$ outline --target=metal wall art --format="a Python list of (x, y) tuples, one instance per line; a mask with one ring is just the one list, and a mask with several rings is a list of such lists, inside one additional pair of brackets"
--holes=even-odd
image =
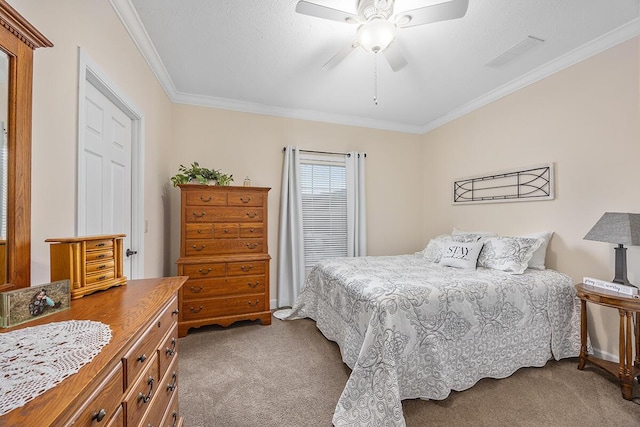
[(479, 176), (458, 180), (453, 183), (453, 204), (463, 204), (497, 202), (548, 200), (554, 199), (554, 183), (553, 164), (519, 169)]

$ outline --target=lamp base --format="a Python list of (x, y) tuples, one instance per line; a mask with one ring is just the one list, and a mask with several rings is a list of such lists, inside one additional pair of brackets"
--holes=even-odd
[(627, 249), (620, 243), (619, 246), (614, 248), (615, 252), (615, 276), (612, 282), (622, 284), (627, 286), (636, 287), (636, 286), (630, 283), (627, 277), (627, 273), (626, 254)]

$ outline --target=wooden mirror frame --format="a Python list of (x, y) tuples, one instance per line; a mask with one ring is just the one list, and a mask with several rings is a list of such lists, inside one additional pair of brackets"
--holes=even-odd
[(50, 47), (54, 45), (4, 0), (0, 0), (0, 48), (9, 56), (8, 79), (7, 141), (9, 155), (7, 164), (8, 176), (7, 188), (6, 283), (0, 283), (0, 292), (30, 286), (31, 252), (31, 148), (32, 102), (33, 52), (37, 47)]

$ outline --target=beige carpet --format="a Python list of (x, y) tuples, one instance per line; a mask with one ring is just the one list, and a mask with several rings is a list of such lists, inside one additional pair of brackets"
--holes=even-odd
[[(179, 387), (180, 411), (187, 427), (270, 427), (330, 427), (333, 411), (350, 372), (341, 360), (337, 345), (323, 337), (311, 320), (282, 321), (274, 318), (271, 326), (263, 326), (258, 322), (240, 322), (228, 328), (213, 326), (193, 330), (179, 341)], [(577, 359), (550, 362), (544, 368), (523, 368), (507, 379), (483, 379), (469, 390), (453, 393), (443, 401), (408, 400), (402, 403), (407, 426), (526, 426), (640, 426), (640, 386), (635, 385), (633, 402), (622, 399), (620, 389), (611, 376), (594, 367), (577, 370)]]

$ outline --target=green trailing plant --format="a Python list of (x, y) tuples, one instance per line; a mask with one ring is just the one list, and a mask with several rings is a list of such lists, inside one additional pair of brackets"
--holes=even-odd
[(229, 175), (222, 173), (218, 170), (201, 167), (198, 162), (194, 162), (189, 166), (180, 165), (178, 169), (178, 173), (170, 178), (174, 188), (180, 184), (186, 184), (194, 181), (200, 184), (208, 184), (214, 180), (219, 185), (229, 185), (233, 180), (232, 175)]

